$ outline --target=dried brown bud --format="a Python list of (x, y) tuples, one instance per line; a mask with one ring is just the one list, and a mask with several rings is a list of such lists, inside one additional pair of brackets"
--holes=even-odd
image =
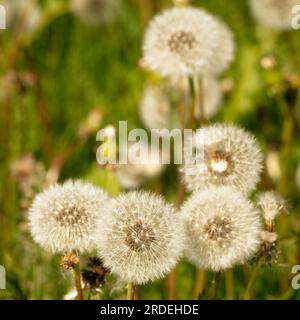
[(70, 270), (74, 268), (79, 262), (79, 258), (78, 255), (73, 252), (68, 254), (67, 254), (61, 258), (60, 265), (63, 269), (67, 270)]

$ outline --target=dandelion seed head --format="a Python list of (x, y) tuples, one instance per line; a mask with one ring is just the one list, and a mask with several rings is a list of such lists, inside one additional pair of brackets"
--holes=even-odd
[(152, 70), (157, 72), (164, 76), (197, 75), (218, 74), (226, 69), (233, 59), (234, 53), (234, 44), (232, 35), (226, 25), (205, 11), (199, 9), (187, 7), (169, 9), (158, 15), (152, 20), (147, 30), (145, 35), (143, 48), (145, 65)]
[(41, 193), (37, 195), (29, 211), (29, 219), (30, 229), (34, 240), (44, 248), (53, 252), (68, 253), (72, 251), (77, 251), (82, 252), (92, 249), (93, 243), (93, 232), (96, 220), (104, 204), (108, 198), (106, 194), (100, 189), (95, 187), (90, 184), (79, 181), (68, 181), (61, 185), (57, 184), (50, 187)]
[(116, 274), (124, 281), (139, 284), (154, 280), (163, 276), (172, 269), (180, 257), (184, 243), (182, 221), (171, 206), (165, 203), (163, 199), (148, 192), (134, 191), (122, 195), (111, 201), (106, 212), (108, 217), (105, 226), (99, 221), (98, 225), (97, 242), (100, 256), (103, 260), (106, 267)]
[[(181, 169), (185, 183), (190, 191), (206, 188), (210, 186), (221, 186), (221, 185), (233, 187), (244, 192), (249, 192), (254, 189), (259, 180), (262, 167), (262, 154), (254, 137), (243, 129), (233, 125), (214, 124), (204, 127), (196, 133), (195, 137), (188, 139), (185, 148), (194, 148), (195, 151), (193, 155), (187, 154), (185, 158), (185, 163)], [(202, 155), (199, 159), (198, 154)]]
[(196, 43), (195, 37), (194, 37), (193, 33), (184, 31), (180, 30), (182, 31), (176, 31), (171, 34), (168, 43), (169, 50), (176, 53), (180, 55), (183, 55), (188, 54), (189, 51), (193, 49)]
[(160, 86), (151, 85), (146, 87), (145, 91), (141, 100), (140, 107), (140, 113), (141, 119), (146, 127), (151, 130), (152, 129), (156, 129), (171, 128), (171, 108), (169, 100), (166, 93), (164, 91)]
[(282, 211), (286, 211), (286, 203), (284, 199), (277, 193), (273, 191), (267, 191), (260, 193), (257, 197), (257, 204), (261, 210), (264, 218), (267, 223), (273, 221), (277, 215), (279, 215)]
[(141, 221), (137, 221), (125, 230), (126, 234), (125, 241), (126, 245), (133, 251), (138, 252), (146, 251), (150, 250), (151, 247), (155, 241), (155, 237), (154, 232), (151, 227)]
[(193, 263), (201, 268), (218, 271), (233, 267), (234, 265), (243, 263), (253, 255), (259, 247), (261, 234), (261, 224), (258, 212), (253, 205), (241, 192), (229, 187), (212, 187), (205, 190), (194, 192), (190, 198), (184, 203), (181, 212), (184, 222), (185, 230), (187, 241), (185, 253), (188, 259)]
[(299, 4), (299, 0), (250, 0), (250, 7), (253, 15), (258, 22), (268, 27), (272, 28), (276, 30), (287, 30), (292, 28), (291, 23), (293, 17), (292, 13), (292, 9), (295, 5)]

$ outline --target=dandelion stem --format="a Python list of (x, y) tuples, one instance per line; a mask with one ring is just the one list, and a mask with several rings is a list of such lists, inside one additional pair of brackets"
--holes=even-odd
[(227, 270), (225, 274), (225, 279), (226, 295), (226, 299), (229, 300), (233, 300), (234, 298), (234, 274), (232, 270), (232, 269), (228, 270)]
[(209, 298), (210, 300), (214, 300), (216, 299), (219, 286), (220, 282), (221, 274), (220, 272), (215, 272), (213, 276), (213, 278), (210, 291)]
[(193, 78), (195, 90), (195, 111), (197, 111), (198, 109), (199, 115), (199, 122), (200, 126), (203, 126), (205, 123), (204, 104), (203, 84), (203, 81), (201, 77), (195, 77)]
[(294, 40), (293, 34), (290, 32), (286, 32), (285, 31), (284, 36), (287, 41), (286, 41), (288, 49), (291, 55), (291, 59), (294, 59), (295, 64), (300, 67), (300, 60), (298, 52), (298, 49), (295, 41)]
[(180, 7), (189, 5), (190, 1), (191, 0), (173, 0), (174, 5)]
[(149, 0), (139, 0), (138, 2), (139, 4), (140, 14), (143, 30), (153, 14), (154, 10), (154, 5), (153, 1)]
[(249, 281), (245, 292), (243, 298), (245, 300), (250, 300), (252, 296), (252, 291), (256, 280), (259, 273), (261, 267), (264, 261), (264, 259), (265, 258), (261, 257), (258, 262), (251, 276)]
[(196, 86), (196, 84), (193, 77), (189, 77), (189, 82), (190, 96), (189, 115), (188, 122), (184, 127), (186, 128), (193, 129), (194, 125), (194, 119), (196, 99), (196, 92), (197, 90), (195, 84)]
[[(283, 100), (282, 104), (284, 116), (283, 130), (281, 135), (282, 143), (283, 141), (282, 146), (281, 155), (282, 163), (286, 163), (289, 158), (290, 150), (291, 143), (293, 135), (293, 122), (290, 114), (289, 107)], [(286, 194), (288, 179), (288, 168), (284, 166), (282, 166), (282, 174), (280, 182), (278, 187), (279, 191), (282, 195)]]
[(178, 179), (180, 179), (178, 189), (176, 205), (179, 209), (184, 200), (185, 194), (185, 186), (183, 180), (182, 182), (180, 178)]
[(84, 300), (83, 292), (81, 282), (81, 280), (80, 267), (78, 263), (77, 265), (75, 265), (73, 269), (74, 273), (75, 281), (75, 285), (77, 293), (77, 299), (80, 300)]
[(167, 279), (167, 290), (168, 300), (175, 300), (176, 298), (176, 268), (175, 268), (168, 274)]
[(198, 300), (200, 294), (203, 292), (206, 278), (206, 272), (204, 269), (198, 268), (197, 267), (196, 273), (196, 277), (195, 286), (194, 290), (193, 297), (194, 300)]
[[(167, 290), (168, 300), (175, 300), (176, 298), (176, 268), (175, 268), (167, 275), (166, 282)], [(179, 177), (178, 187), (176, 204), (177, 208), (180, 208), (184, 200), (185, 194), (185, 185), (181, 178)]]
[(134, 300), (136, 286), (132, 283), (128, 283), (127, 288), (127, 300)]

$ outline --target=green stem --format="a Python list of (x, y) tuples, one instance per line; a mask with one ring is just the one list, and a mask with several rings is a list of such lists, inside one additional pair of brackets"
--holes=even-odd
[(146, 27), (154, 12), (154, 2), (150, 0), (139, 0), (138, 2), (140, 11), (140, 15), (143, 29)]
[(215, 272), (213, 276), (212, 284), (211, 287), (209, 297), (210, 300), (216, 300), (218, 290), (220, 283), (221, 273), (219, 272)]
[(201, 77), (194, 77), (195, 97), (195, 111), (198, 111), (199, 115), (198, 117), (200, 126), (203, 126), (205, 123), (205, 119), (204, 100), (203, 81)]
[(199, 295), (203, 292), (206, 278), (206, 272), (204, 269), (198, 268), (197, 267), (196, 274), (196, 278), (194, 291), (193, 296), (194, 301), (199, 299)]
[(187, 123), (184, 127), (184, 128), (193, 129), (194, 125), (194, 116), (196, 100), (196, 93), (197, 89), (196, 88), (196, 84), (194, 80), (194, 77), (189, 77), (189, 85), (190, 95), (189, 112), (187, 122)]
[(77, 299), (80, 300), (84, 300), (83, 292), (81, 282), (81, 277), (79, 264), (78, 263), (75, 267), (74, 265), (73, 272), (74, 270), (75, 285), (77, 293)]
[(132, 283), (128, 283), (127, 288), (127, 300), (134, 300), (136, 286)]
[(233, 300), (234, 298), (234, 274), (232, 269), (225, 271), (225, 279), (226, 295), (226, 299), (229, 300)]
[(252, 296), (252, 293), (255, 282), (259, 274), (260, 269), (264, 261), (263, 257), (261, 257), (256, 266), (251, 276), (249, 281), (245, 292), (243, 298), (245, 300), (250, 300)]

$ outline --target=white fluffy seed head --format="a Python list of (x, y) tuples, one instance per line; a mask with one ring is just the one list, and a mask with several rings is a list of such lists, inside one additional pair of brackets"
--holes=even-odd
[(191, 144), (195, 152), (192, 156), (186, 153), (185, 159), (185, 163), (181, 169), (185, 183), (190, 191), (206, 188), (212, 186), (229, 186), (240, 190), (246, 193), (252, 191), (255, 187), (260, 178), (260, 174), (262, 169), (262, 163), (263, 159), (262, 154), (254, 136), (243, 129), (234, 125), (215, 124), (204, 127), (196, 132), (195, 137), (188, 139), (185, 148), (191, 148)]
[(286, 211), (286, 203), (284, 199), (277, 193), (274, 191), (266, 191), (268, 192), (263, 192), (258, 195), (257, 198), (257, 204), (262, 212), (264, 218), (267, 223), (272, 222), (278, 214), (279, 215), (282, 211)]
[(143, 122), (146, 128), (150, 129), (156, 129), (171, 128), (171, 109), (170, 102), (167, 96), (162, 87), (153, 85), (146, 87), (145, 91), (141, 100), (140, 107), (140, 115)]
[(109, 23), (114, 19), (119, 8), (120, 0), (71, 0), (71, 8), (74, 13), (85, 22), (89, 24), (94, 25)]
[(232, 267), (237, 264), (242, 264), (256, 252), (260, 243), (261, 231), (261, 226), (260, 217), (258, 212), (250, 201), (244, 197), (242, 193), (229, 187), (213, 187), (205, 190), (196, 192), (184, 203), (181, 213), (184, 221), (185, 231), (187, 239), (186, 250), (186, 255), (189, 260), (196, 265), (202, 268), (217, 271), (224, 270)]
[(143, 45), (144, 59), (145, 65), (150, 69), (164, 76), (197, 75), (218, 74), (226, 69), (233, 60), (234, 52), (234, 43), (232, 34), (229, 30), (226, 25), (213, 16), (203, 10), (190, 7), (182, 7), (169, 9), (158, 15), (152, 20), (146, 32)]
[(100, 256), (103, 260), (106, 267), (116, 274), (124, 281), (139, 284), (145, 283), (154, 280), (163, 276), (173, 268), (180, 257), (184, 243), (183, 230), (182, 221), (171, 206), (165, 203), (163, 199), (150, 193), (141, 191), (124, 194), (111, 201), (107, 211), (107, 217), (104, 224), (99, 220), (96, 238)]
[(292, 28), (292, 21), (293, 17), (292, 8), (296, 5), (300, 4), (299, 0), (250, 0), (250, 7), (253, 15), (258, 22), (268, 27), (272, 28), (276, 30), (287, 30)]
[(31, 233), (35, 241), (44, 248), (53, 252), (68, 253), (74, 250), (80, 252), (91, 250), (93, 246), (93, 231), (95, 228), (95, 224), (98, 216), (102, 214), (102, 208), (108, 199), (106, 193), (90, 184), (79, 181), (68, 181), (61, 185), (57, 184), (50, 187), (41, 193), (37, 195), (29, 211), (29, 224)]

